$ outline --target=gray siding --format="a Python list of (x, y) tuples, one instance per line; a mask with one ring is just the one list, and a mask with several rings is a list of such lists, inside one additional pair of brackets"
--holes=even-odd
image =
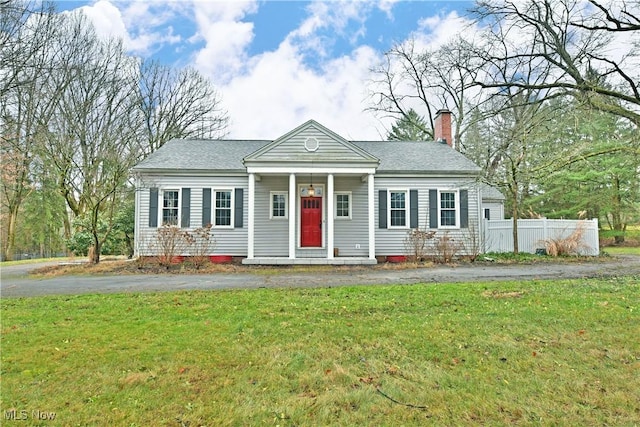
[(463, 242), (472, 230), (479, 231), (478, 215), (478, 197), (473, 182), (466, 178), (431, 178), (409, 177), (401, 178), (376, 176), (375, 180), (376, 232), (376, 255), (380, 256), (393, 255), (407, 255), (404, 242), (410, 228), (398, 229), (384, 229), (378, 228), (379, 218), (378, 207), (378, 190), (387, 189), (397, 189), (418, 190), (418, 224), (420, 229), (429, 229), (429, 189), (468, 189), (469, 215), (469, 229), (461, 229), (437, 230), (436, 238), (446, 233), (456, 241)]
[[(149, 227), (149, 188), (158, 187), (161, 195), (163, 189), (191, 188), (190, 229), (201, 227), (202, 209), (202, 188), (223, 189), (244, 188), (243, 207), (243, 228), (226, 229), (212, 228), (217, 245), (210, 253), (238, 256), (247, 256), (248, 199), (247, 176), (214, 177), (210, 176), (154, 176), (148, 175), (143, 177), (137, 192), (137, 248), (140, 255), (153, 255), (156, 229)], [(418, 190), (418, 223), (420, 228), (429, 228), (429, 189), (468, 189), (469, 213), (469, 229), (437, 230), (438, 236), (447, 233), (458, 242), (467, 238), (470, 232), (479, 230), (478, 216), (482, 214), (478, 204), (478, 192), (469, 178), (454, 178), (395, 177), (376, 175), (374, 192), (376, 256), (407, 254), (404, 243), (409, 228), (399, 229), (378, 229), (378, 191), (384, 189)], [(290, 220), (296, 221), (296, 245), (298, 241), (299, 225), (297, 218), (299, 214), (299, 198), (296, 194), (296, 218), (270, 219), (270, 192), (275, 191), (289, 192), (289, 176), (272, 176), (264, 175), (256, 183), (254, 253), (256, 257), (279, 256), (288, 257), (288, 233)], [(339, 250), (339, 256), (368, 256), (367, 183), (361, 181), (360, 176), (335, 176), (334, 187), (335, 192), (351, 191), (352, 219), (334, 219), (334, 247)], [(327, 212), (326, 177), (314, 178), (314, 185), (324, 185), (324, 242), (326, 246), (326, 218), (335, 212)], [(297, 256), (326, 256), (326, 251), (314, 249), (297, 250)], [(297, 176), (297, 184), (308, 181), (304, 176)]]
[[(140, 178), (140, 185), (137, 190), (138, 204), (139, 211), (136, 216), (137, 238), (136, 244), (139, 255), (154, 255), (157, 245), (156, 240), (157, 228), (149, 228), (149, 189), (157, 186), (160, 198), (164, 189), (174, 189), (191, 188), (191, 193), (190, 223), (187, 229), (192, 230), (202, 226), (202, 188), (225, 189), (244, 188), (243, 205), (243, 228), (226, 229), (220, 228), (211, 228), (216, 243), (210, 254), (241, 256), (247, 256), (247, 220), (248, 204), (247, 177), (227, 177), (161, 176), (148, 175)], [(162, 203), (160, 199), (158, 210), (162, 210)], [(188, 255), (184, 251), (182, 255)]]
[(262, 176), (261, 180), (255, 183), (255, 206), (254, 255), (257, 257), (271, 257), (280, 256), (284, 257), (288, 256), (288, 239), (289, 219), (279, 218), (270, 219), (270, 195), (272, 191), (287, 192), (288, 197), (289, 176)]
[[(342, 163), (357, 160), (362, 160), (363, 156), (359, 153), (355, 152), (346, 145), (346, 141), (340, 141), (312, 126), (310, 126), (299, 133), (281, 141), (277, 145), (260, 155), (260, 161), (281, 161), (320, 160), (324, 162), (331, 162), (336, 161)], [(308, 138), (314, 138), (318, 140), (319, 145), (317, 150), (309, 152), (305, 148), (305, 142)]]
[[(336, 177), (334, 184), (334, 191), (338, 192), (343, 191), (351, 191), (352, 215), (352, 219), (334, 219), (334, 247), (339, 249), (339, 256), (368, 256), (368, 236), (367, 183), (361, 181), (360, 176), (356, 177)], [(357, 244), (360, 248), (355, 248)]]

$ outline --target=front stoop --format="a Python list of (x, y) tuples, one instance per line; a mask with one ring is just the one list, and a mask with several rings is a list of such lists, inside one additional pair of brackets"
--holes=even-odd
[(331, 259), (323, 258), (297, 258), (293, 259), (286, 257), (257, 257), (250, 259), (246, 258), (242, 260), (242, 264), (247, 265), (373, 265), (377, 264), (377, 260), (364, 257), (340, 257)]

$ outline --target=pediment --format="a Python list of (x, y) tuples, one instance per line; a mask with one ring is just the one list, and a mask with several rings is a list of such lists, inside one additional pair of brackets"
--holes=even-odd
[(284, 164), (296, 163), (305, 164), (343, 164), (375, 166), (379, 165), (379, 159), (325, 127), (313, 120), (308, 121), (244, 158), (245, 165)]

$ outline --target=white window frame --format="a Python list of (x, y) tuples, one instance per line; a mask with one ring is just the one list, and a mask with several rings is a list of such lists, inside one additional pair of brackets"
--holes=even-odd
[[(181, 190), (177, 188), (165, 188), (160, 193), (160, 208), (158, 214), (158, 222), (162, 227), (166, 226), (181, 227), (181, 213), (182, 199), (181, 201), (182, 194)], [(170, 192), (177, 192), (177, 201), (178, 203), (176, 208), (177, 210), (177, 220), (176, 224), (170, 224), (164, 222), (164, 214), (165, 208), (164, 203), (165, 197), (165, 193)]]
[[(287, 191), (271, 191), (269, 197), (269, 218), (273, 220), (284, 220), (288, 219), (288, 211), (289, 199)], [(273, 200), (276, 195), (280, 196), (284, 196), (284, 216), (278, 216), (274, 215), (274, 200)]]
[[(334, 219), (339, 220), (352, 220), (352, 212), (353, 200), (351, 191), (338, 191), (334, 193)], [(338, 196), (348, 196), (348, 216), (338, 216)]]
[[(389, 189), (387, 192), (387, 227), (390, 229), (409, 229), (410, 221), (410, 198), (409, 189), (403, 188), (401, 189)], [(392, 225), (392, 218), (391, 213), (392, 209), (391, 204), (391, 193), (405, 193), (405, 205), (404, 209), (405, 215), (405, 225)], [(398, 210), (397, 208), (392, 210)]]
[[(447, 229), (460, 229), (460, 195), (459, 190), (455, 189), (438, 189), (438, 198), (437, 202), (438, 210), (438, 228)], [(441, 198), (443, 193), (453, 193), (454, 197), (455, 209), (454, 207), (455, 215), (455, 225), (443, 225), (441, 222), (442, 217), (441, 214), (442, 209), (441, 204), (442, 200)], [(451, 210), (450, 208), (445, 210)]]
[[(212, 228), (225, 229), (234, 229), (235, 205), (235, 192), (233, 188), (221, 188), (219, 189), (213, 189), (212, 194)], [(216, 225), (216, 213), (218, 209), (216, 206), (217, 193), (230, 192), (230, 225)], [(228, 209), (226, 208), (220, 208), (223, 209)]]

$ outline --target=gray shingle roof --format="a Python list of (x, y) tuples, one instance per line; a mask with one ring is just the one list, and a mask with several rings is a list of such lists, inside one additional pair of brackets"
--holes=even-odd
[[(168, 142), (158, 150), (134, 167), (135, 171), (187, 170), (196, 171), (246, 171), (242, 161), (247, 156), (272, 142), (268, 140), (186, 140), (176, 139)], [(379, 172), (391, 172), (462, 173), (478, 173), (480, 168), (463, 155), (447, 145), (434, 142), (369, 141), (350, 141), (354, 144), (380, 160)]]
[(431, 173), (448, 172), (476, 173), (480, 172), (480, 168), (465, 156), (447, 145), (435, 142), (391, 141), (353, 141), (354, 144), (380, 159), (379, 172), (427, 172)]
[(150, 155), (144, 160), (134, 167), (134, 170), (188, 170), (237, 171), (247, 171), (242, 162), (243, 158), (271, 142), (264, 140), (191, 140), (175, 139), (164, 144), (161, 148)]

